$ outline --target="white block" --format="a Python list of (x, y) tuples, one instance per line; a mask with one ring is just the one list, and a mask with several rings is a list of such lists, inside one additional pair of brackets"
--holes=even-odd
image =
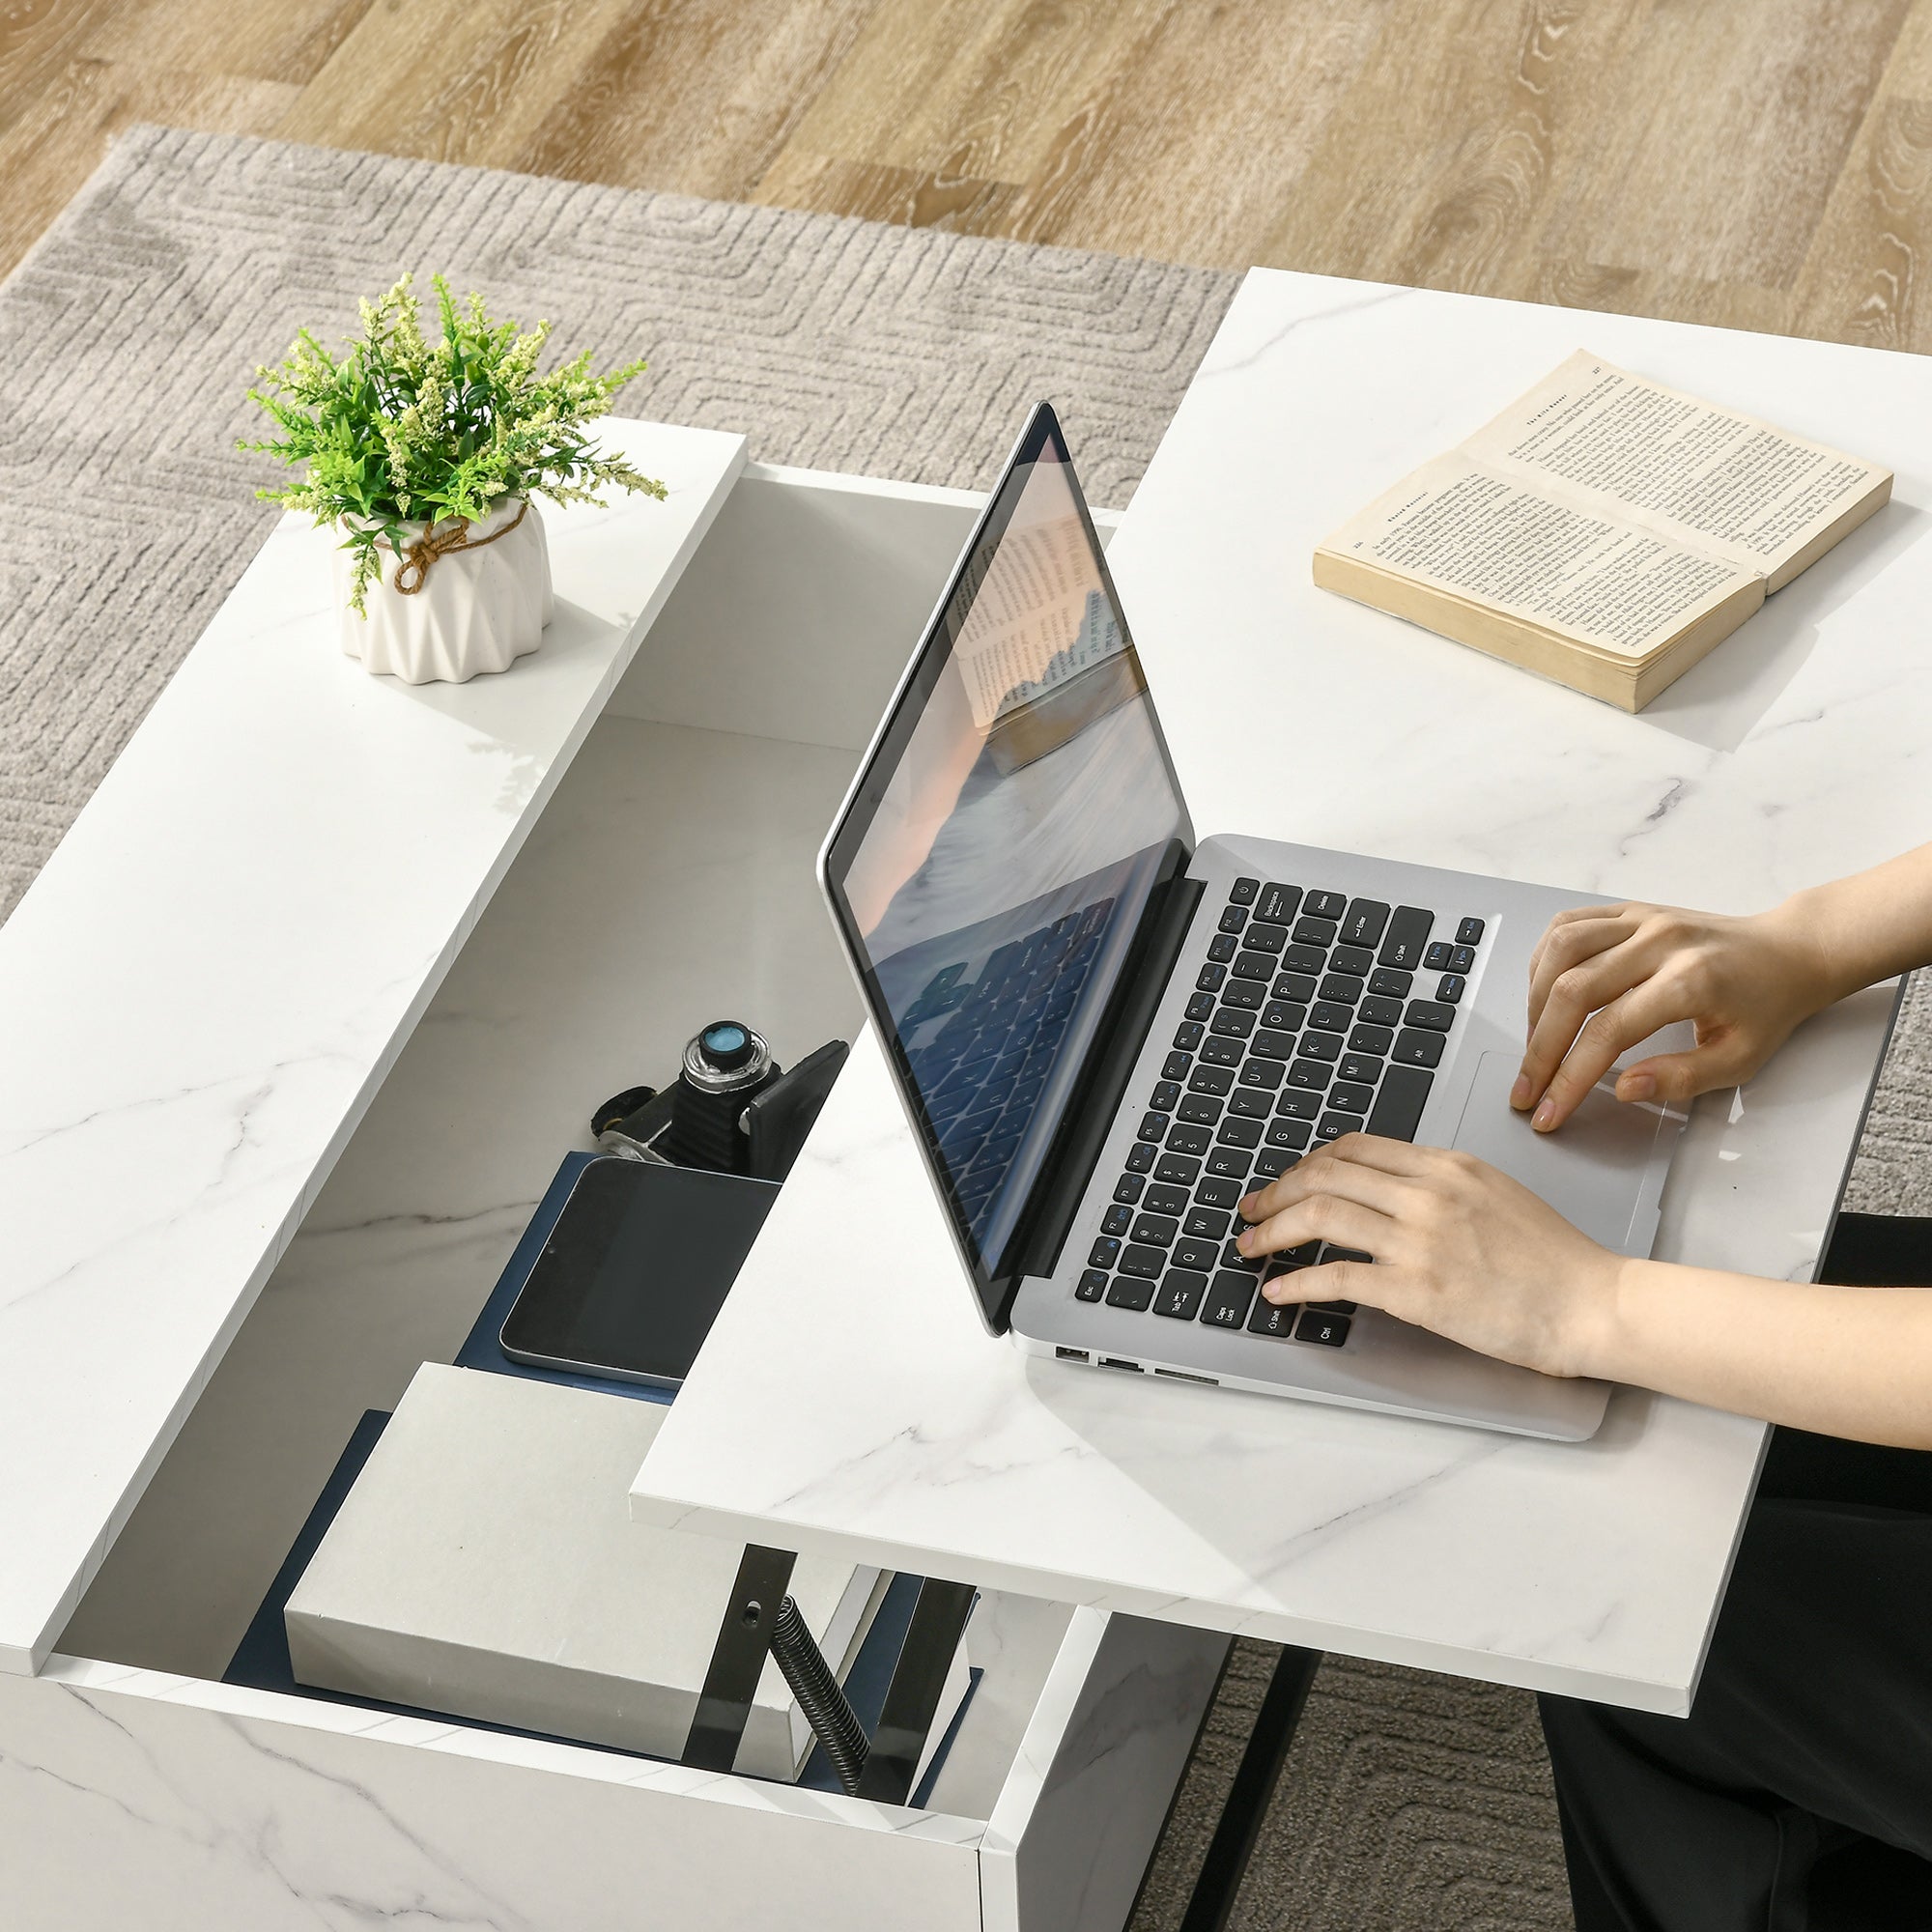
[[(632, 1523), (628, 1515), (628, 1485), (668, 1410), (654, 1402), (428, 1363), (422, 1365), (286, 1607), (294, 1674), (302, 1684), (671, 1758), (682, 1752), (744, 1545)], [(835, 1668), (842, 1673), (860, 1638), (879, 1573), (831, 1559), (804, 1559), (795, 1568), (789, 1591)], [(742, 1773), (794, 1778), (811, 1740), (777, 1665), (768, 1659), (735, 1764)]]

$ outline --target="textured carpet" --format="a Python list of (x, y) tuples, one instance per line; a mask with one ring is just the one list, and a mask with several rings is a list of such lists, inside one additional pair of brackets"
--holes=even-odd
[[(298, 324), (347, 329), (356, 296), (383, 288), (405, 267), (484, 286), (504, 313), (555, 320), (560, 341), (652, 356), (655, 368), (622, 398), (628, 413), (745, 431), (758, 459), (962, 486), (988, 483), (1025, 405), (1042, 394), (1067, 404), (1083, 473), (1095, 502), (1127, 500), (1238, 279), (1224, 272), (227, 137), (141, 128), (128, 135), (0, 293), (0, 917), (17, 898), (260, 543), (273, 513), (249, 495), (270, 473), (232, 446), (254, 423), (241, 394), (255, 363), (279, 357)], [(1539, 1932), (1570, 1924), (1549, 1785), (1531, 1701), (1520, 1693), (1335, 1659), (1321, 1672), (1234, 1921), (1239, 1932)], [(1271, 1652), (1241, 1644), (1204, 1736), (1134, 1922), (1144, 1932), (1175, 1925), (1260, 1696)], [(1932, 1116), (1932, 1014), (1916, 1000), (1894, 1049), (1854, 1181), (1857, 1206), (1932, 1212), (1926, 1126)]]

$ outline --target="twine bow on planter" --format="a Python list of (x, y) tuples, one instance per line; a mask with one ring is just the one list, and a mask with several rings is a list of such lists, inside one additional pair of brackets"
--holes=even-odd
[[(406, 549), (389, 583), (401, 595), (415, 595), (422, 589), (435, 559), (464, 550), (479, 549), (511, 533), (522, 525), (529, 507), (526, 499), (520, 507), (514, 520), (483, 538), (469, 538), (470, 520), (458, 516), (451, 535), (440, 538), (435, 534), (439, 525), (428, 525), (422, 537)], [(413, 582), (404, 581), (413, 571)]]

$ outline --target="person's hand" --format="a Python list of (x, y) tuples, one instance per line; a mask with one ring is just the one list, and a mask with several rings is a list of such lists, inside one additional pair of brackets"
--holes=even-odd
[(1680, 1100), (1747, 1080), (1804, 1019), (1835, 997), (1827, 962), (1806, 921), (1789, 905), (1751, 917), (1734, 918), (1637, 903), (1581, 908), (1556, 914), (1531, 959), (1527, 1049), (1510, 1101), (1518, 1110), (1535, 1109), (1531, 1124), (1544, 1132), (1559, 1127), (1623, 1053), (1666, 1024), (1687, 1019), (1695, 1025), (1694, 1051), (1649, 1056), (1621, 1072), (1614, 1091), (1619, 1101)]
[(1339, 1261), (1289, 1272), (1264, 1284), (1261, 1293), (1273, 1302), (1349, 1300), (1370, 1305), (1492, 1356), (1562, 1377), (1590, 1374), (1614, 1313), (1622, 1258), (1596, 1244), (1518, 1181), (1470, 1155), (1352, 1133), (1316, 1151), (1239, 1205), (1240, 1217), (1253, 1223), (1237, 1236), (1241, 1250), (1252, 1257), (1284, 1251), (1319, 1239), (1373, 1255), (1374, 1263)]

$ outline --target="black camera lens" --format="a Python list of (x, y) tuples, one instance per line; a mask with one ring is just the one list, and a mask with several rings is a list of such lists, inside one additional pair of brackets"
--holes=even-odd
[(719, 1022), (705, 1028), (698, 1037), (698, 1049), (704, 1061), (721, 1072), (732, 1072), (748, 1065), (757, 1053), (757, 1044), (750, 1030), (736, 1022)]

